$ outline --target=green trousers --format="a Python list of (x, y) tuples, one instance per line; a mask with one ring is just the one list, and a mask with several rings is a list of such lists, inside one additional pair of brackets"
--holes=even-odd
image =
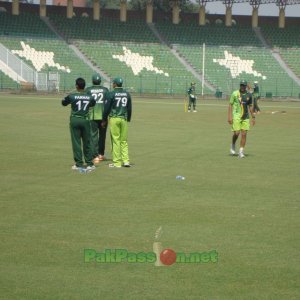
[(104, 155), (105, 153), (105, 147), (106, 133), (107, 127), (103, 128), (101, 125), (102, 120), (91, 120), (91, 134), (92, 154), (93, 158), (97, 157), (99, 155)]
[(128, 133), (128, 123), (125, 119), (115, 117), (117, 118), (110, 118), (109, 123), (112, 142), (112, 155), (113, 163), (117, 166), (121, 166), (123, 162), (124, 163), (129, 163), (128, 145), (127, 141)]
[(193, 108), (195, 111), (196, 107), (196, 98), (193, 98), (189, 97), (188, 111), (189, 109), (190, 111), (193, 104)]
[[(82, 167), (85, 162), (88, 166), (93, 166), (92, 159), (92, 155), (90, 139), (90, 120), (78, 117), (70, 117), (70, 127), (71, 139), (72, 143), (73, 155), (76, 166)], [(84, 162), (83, 160), (83, 154), (84, 156)]]

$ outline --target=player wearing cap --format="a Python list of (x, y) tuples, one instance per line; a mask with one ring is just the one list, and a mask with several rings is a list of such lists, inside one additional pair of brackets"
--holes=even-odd
[(256, 124), (255, 123), (255, 118), (252, 107), (252, 96), (247, 90), (247, 82), (244, 80), (240, 81), (240, 86), (239, 90), (234, 91), (231, 96), (228, 111), (228, 122), (232, 127), (233, 134), (232, 138), (232, 142), (230, 152), (233, 155), (235, 155), (235, 145), (238, 138), (241, 132), (240, 148), (239, 151), (239, 158), (244, 158), (245, 156), (244, 152), (244, 148), (246, 144), (246, 140), (247, 132), (250, 128), (249, 114), (251, 114), (252, 120), (252, 125)]
[(102, 126), (106, 126), (108, 117), (109, 115), (109, 120), (110, 130), (112, 141), (112, 157), (113, 163), (108, 166), (110, 167), (119, 168), (123, 165), (125, 167), (130, 167), (130, 163), (129, 159), (127, 138), (128, 134), (128, 124), (131, 120), (132, 108), (131, 96), (127, 91), (122, 88), (123, 82), (122, 78), (118, 77), (113, 80), (113, 91), (110, 92), (107, 98), (104, 109), (103, 117)]
[(93, 158), (93, 162), (96, 163), (105, 159), (104, 153), (105, 153), (106, 127), (102, 127), (101, 125), (104, 108), (104, 102), (108, 92), (108, 89), (105, 87), (100, 85), (101, 83), (101, 76), (98, 74), (94, 74), (92, 77), (92, 81), (93, 85), (87, 88), (86, 87), (86, 92), (93, 97), (96, 102), (94, 107), (90, 109), (91, 131), (91, 142)]
[(75, 163), (72, 167), (73, 170), (78, 170), (84, 166), (82, 154), (82, 147), (85, 162), (87, 165), (87, 170), (90, 171), (96, 169), (92, 161), (92, 155), (90, 139), (90, 127), (89, 112), (89, 108), (95, 105), (95, 100), (89, 95), (85, 91), (85, 80), (82, 78), (77, 78), (75, 86), (76, 86), (76, 92), (71, 93), (62, 100), (62, 105), (65, 106), (71, 104), (70, 127), (71, 139), (72, 143), (73, 155)]
[(188, 112), (191, 112), (191, 108), (193, 104), (193, 112), (197, 112), (196, 109), (196, 101), (197, 99), (195, 95), (195, 84), (196, 83), (192, 82), (190, 87), (187, 92), (189, 96)]

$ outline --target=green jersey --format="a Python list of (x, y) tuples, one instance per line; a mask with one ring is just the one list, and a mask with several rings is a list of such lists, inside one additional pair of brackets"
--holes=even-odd
[(107, 99), (105, 105), (103, 116), (103, 120), (107, 120), (107, 117), (114, 118), (119, 117), (117, 118), (122, 118), (130, 122), (131, 119), (132, 109), (131, 97), (129, 93), (121, 87), (116, 87), (113, 91), (108, 94)]
[(190, 98), (195, 98), (195, 87), (193, 86), (191, 86), (188, 90), (187, 92)]
[(232, 106), (232, 111), (233, 119), (243, 119), (241, 120), (249, 119), (249, 108), (252, 104), (252, 95), (246, 91), (243, 95), (239, 90), (235, 90), (232, 94), (230, 98), (230, 103)]
[(90, 109), (90, 119), (93, 120), (102, 120), (102, 117), (104, 109), (104, 105), (106, 96), (107, 96), (108, 90), (107, 88), (99, 85), (93, 85), (93, 86), (86, 88), (86, 93), (92, 96), (96, 103), (94, 107)]
[(87, 119), (89, 116), (89, 108), (95, 105), (95, 101), (92, 96), (87, 94), (87, 93), (83, 91), (81, 92), (75, 92), (70, 94), (62, 100), (62, 105), (65, 106), (71, 104), (71, 117), (76, 117), (83, 118)]

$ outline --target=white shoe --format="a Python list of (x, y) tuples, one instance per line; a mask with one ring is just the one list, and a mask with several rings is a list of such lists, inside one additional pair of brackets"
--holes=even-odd
[(127, 162), (123, 164), (123, 167), (127, 167), (127, 168), (132, 166), (129, 164), (131, 163)]
[(188, 112), (191, 112), (191, 110), (188, 110)]
[(79, 170), (81, 168), (79, 167), (75, 165), (74, 165), (70, 168), (73, 170)]
[(194, 110), (193, 113), (194, 111), (194, 113), (198, 111)]
[(245, 156), (245, 155), (243, 152), (239, 152), (239, 158), (244, 158)]
[(230, 153), (231, 155), (235, 155), (236, 154), (234, 145), (232, 145), (230, 149)]
[(97, 168), (93, 165), (91, 166), (87, 166), (86, 168), (86, 172), (90, 172), (96, 169)]
[(109, 163), (109, 168), (121, 168), (121, 166), (118, 166), (112, 163), (110, 165)]

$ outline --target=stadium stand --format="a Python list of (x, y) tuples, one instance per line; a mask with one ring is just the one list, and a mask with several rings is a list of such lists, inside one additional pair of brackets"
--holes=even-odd
[(7, 89), (17, 89), (19, 88), (19, 84), (15, 81), (10, 78), (10, 77), (5, 74), (0, 70), (0, 90)]
[(284, 29), (271, 26), (262, 26), (261, 31), (264, 37), (270, 46), (277, 49), (283, 59), (298, 77), (300, 77), (300, 33), (299, 26), (290, 26)]
[(99, 40), (141, 42), (158, 42), (157, 38), (153, 34), (144, 21), (129, 21), (125, 23), (118, 20), (107, 18), (103, 18), (99, 21), (95, 21), (90, 18), (77, 16), (67, 20), (66, 18), (56, 14), (50, 14), (49, 17), (51, 21), (61, 34), (67, 39)]
[[(298, 91), (295, 84), (272, 56), (269, 50), (261, 47), (206, 47), (205, 71), (205, 76), (208, 81), (216, 87), (228, 94), (234, 89), (238, 87), (240, 78), (244, 78), (251, 83), (255, 81), (259, 81), (261, 94), (264, 95), (268, 92), (272, 92), (273, 96), (296, 96)], [(192, 46), (176, 45), (177, 50), (200, 72), (202, 69), (202, 46)]]
[(57, 38), (56, 36), (40, 18), (38, 15), (30, 13), (24, 12), (17, 16), (13, 15), (7, 12), (5, 13), (0, 13), (0, 35), (5, 36), (24, 36), (29, 37), (52, 38)]
[(103, 70), (111, 77), (118, 75), (123, 77), (128, 88), (135, 92), (142, 93), (150, 93), (183, 94), (192, 81), (197, 82), (196, 78), (187, 71), (184, 66), (178, 62), (170, 51), (168, 47), (158, 44), (149, 43), (145, 44), (129, 43), (114, 43), (106, 41), (96, 42), (79, 40), (75, 43), (81, 51), (92, 61)]
[[(34, 68), (38, 71), (45, 72), (55, 72), (60, 74), (60, 90), (68, 90), (74, 88), (74, 78), (81, 76), (88, 78), (90, 77), (93, 71), (82, 61), (77, 57), (64, 41), (56, 39), (19, 38), (15, 37), (13, 38), (9, 37), (1, 39), (2, 44), (17, 54), (24, 59), (26, 63)], [(32, 55), (26, 59), (26, 52)]]
[(299, 26), (290, 26), (286, 28), (280, 28), (273, 26), (261, 26), (261, 31), (264, 37), (268, 44), (274, 48), (276, 47), (283, 48), (300, 48), (300, 33)]
[(200, 26), (196, 24), (182, 24), (174, 25), (169, 22), (157, 22), (155, 25), (156, 27), (164, 38), (170, 44), (174, 44), (195, 45), (204, 43), (208, 45), (219, 46), (251, 46), (261, 44), (259, 40), (253, 32), (251, 27), (241, 26), (236, 26), (228, 28), (220, 25), (212, 25)]
[(281, 57), (283, 58), (288, 65), (299, 78), (300, 78), (300, 46), (297, 48), (281, 48), (279, 49)]
[[(94, 71), (81, 59), (74, 52), (67, 44), (74, 44), (96, 66), (110, 77), (118, 75), (124, 77), (126, 86), (135, 92), (144, 93), (184, 94), (191, 81), (199, 82), (176, 58), (172, 53), (169, 47), (174, 48), (201, 76), (202, 68), (202, 44), (206, 43), (205, 70), (205, 79), (216, 89), (221, 90), (227, 95), (237, 87), (240, 78), (244, 78), (251, 82), (259, 80), (261, 95), (272, 92), (274, 96), (299, 96), (299, 87), (280, 66), (271, 54), (270, 49), (264, 48), (256, 34), (249, 25), (241, 24), (228, 28), (223, 25), (209, 24), (205, 26), (199, 26), (194, 18), (174, 26), (170, 21), (156, 20), (155, 27), (166, 42), (168, 46), (161, 44), (157, 38), (146, 24), (143, 16), (131, 18), (125, 23), (118, 20), (118, 11), (101, 10), (101, 21), (95, 21), (90, 17), (92, 12), (87, 9), (80, 11), (75, 9), (73, 19), (66, 19), (64, 7), (49, 7), (49, 21), (61, 36), (57, 36), (38, 15), (38, 6), (28, 5), (22, 7), (22, 13), (18, 16), (12, 16), (8, 11), (0, 14), (0, 30), (1, 42), (13, 52), (38, 71), (45, 72), (57, 72), (60, 76), (60, 90), (69, 90), (74, 88), (74, 78), (81, 76), (88, 79)], [(270, 46), (277, 49), (281, 56), (293, 71), (300, 77), (300, 33), (296, 25), (291, 25), (287, 28), (280, 29), (275, 26), (263, 26), (260, 31)], [(214, 93), (205, 87), (204, 93)], [(4, 85), (4, 79), (0, 84)]]

